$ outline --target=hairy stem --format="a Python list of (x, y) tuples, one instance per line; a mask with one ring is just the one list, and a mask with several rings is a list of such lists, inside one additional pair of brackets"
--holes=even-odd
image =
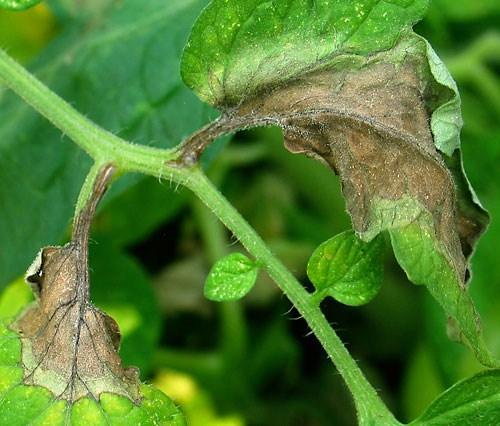
[(324, 348), (342, 376), (353, 395), (360, 414), (365, 413), (387, 421), (395, 422), (393, 417), (376, 393), (344, 346), (340, 339), (331, 327), (319, 308), (314, 302), (309, 294), (288, 270), (272, 253), (264, 242), (234, 208), (210, 182), (201, 171), (193, 169), (192, 173), (196, 175), (196, 179), (189, 179), (186, 185), (196, 194), (233, 233), (253, 256), (264, 265), (269, 274), (304, 318)]
[(83, 287), (77, 290), (81, 295), (80, 300), (83, 300), (82, 309), (85, 311), (89, 298), (88, 250), (90, 227), (98, 204), (107, 189), (112, 176), (115, 171), (111, 164), (101, 166), (96, 164), (91, 170), (85, 181), (80, 194), (79, 202), (83, 203), (80, 210), (77, 210), (74, 220), (72, 235), (72, 243), (76, 245), (79, 259), (77, 263), (77, 275), (80, 279)]

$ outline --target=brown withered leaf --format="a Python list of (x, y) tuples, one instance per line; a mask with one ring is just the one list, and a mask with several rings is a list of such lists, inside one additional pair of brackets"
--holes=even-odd
[(466, 259), (472, 251), (472, 246), (484, 229), (485, 221), (477, 220), (477, 211), (471, 213), (458, 207), (453, 176), (434, 144), (429, 122), (430, 114), (426, 106), (427, 88), (419, 76), (420, 68), (410, 57), (402, 63), (392, 63), (374, 59), (359, 65), (356, 58), (350, 67), (344, 62), (341, 66), (309, 73), (258, 95), (225, 113), (220, 119), (187, 141), (184, 147), (186, 154), (184, 161), (192, 161), (188, 154), (197, 156), (208, 140), (227, 132), (261, 125), (276, 125), (282, 128), (287, 150), (315, 157), (328, 165), (340, 176), (344, 195), (354, 228), (359, 234), (369, 239), (382, 230), (412, 222), (416, 217), (404, 217), (403, 208), (383, 213), (394, 216), (391, 223), (381, 226), (374, 212), (379, 201), (414, 200), (432, 214), (437, 238), (441, 242), (461, 282), (465, 283), (467, 275)]
[(13, 326), (19, 333), (22, 341), (22, 357), (25, 373), (24, 380), (26, 384), (40, 385), (50, 389), (57, 397), (72, 402), (86, 396), (98, 399), (102, 392), (112, 392), (126, 396), (133, 400), (137, 400), (139, 393), (138, 373), (134, 368), (124, 369), (118, 354), (120, 339), (119, 327), (114, 320), (91, 304), (89, 297), (89, 279), (87, 259), (89, 226), (98, 201), (103, 194), (113, 169), (109, 167), (103, 170), (94, 187), (93, 195), (76, 221), (71, 242), (62, 247), (47, 247), (41, 250), (37, 258), (26, 274), (27, 281), (32, 284), (37, 299), (20, 317)]
[[(258, 94), (244, 89), (239, 94), (239, 104), (233, 101), (227, 105), (220, 118), (189, 138), (181, 147), (179, 161), (184, 167), (193, 164), (207, 145), (219, 135), (253, 127), (273, 125), (282, 128), (287, 149), (320, 159), (339, 175), (347, 208), (358, 236), (368, 241), (383, 231), (388, 231), (396, 259), (412, 282), (424, 285), (452, 319), (460, 325), (460, 338), (474, 350), (478, 359), (486, 366), (500, 365), (488, 350), (483, 338), (479, 318), (465, 285), (469, 278), (468, 261), (475, 243), (488, 224), (488, 216), (475, 199), (462, 169), (459, 147), (460, 110), (458, 94), (451, 77), (427, 44), (416, 35), (403, 36), (390, 50), (369, 55), (339, 55), (287, 79), (279, 79), (279, 85), (260, 86)], [(310, 191), (329, 190), (319, 182)]]
[(377, 224), (373, 223), (372, 210), (379, 199), (394, 201), (407, 197), (416, 200), (432, 213), (438, 238), (445, 246), (459, 276), (465, 278), (465, 263), (457, 231), (458, 219), (456, 208), (455, 190), (452, 176), (435, 148), (431, 134), (421, 86), (416, 70), (411, 61), (401, 65), (387, 63), (374, 63), (354, 71), (333, 72), (329, 70), (306, 75), (283, 88), (279, 88), (240, 107), (237, 114), (267, 117), (275, 116), (284, 131), (285, 145), (291, 152), (302, 152), (320, 159), (325, 162), (340, 176), (344, 195), (354, 228), (360, 234), (372, 233)]

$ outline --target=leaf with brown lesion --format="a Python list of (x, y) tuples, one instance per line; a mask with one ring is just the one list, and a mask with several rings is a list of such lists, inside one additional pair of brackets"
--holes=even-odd
[(95, 185), (93, 194), (75, 222), (72, 241), (62, 247), (47, 247), (42, 249), (27, 273), (27, 281), (32, 284), (36, 299), (11, 327), (20, 333), (22, 344), (22, 359), (25, 373), (23, 381), (27, 384), (44, 386), (53, 392), (56, 397), (73, 402), (83, 397), (90, 397), (97, 400), (102, 392), (111, 392), (128, 397), (133, 401), (137, 401), (139, 397), (139, 385), (137, 369), (131, 368), (125, 369), (122, 365), (118, 352), (120, 341), (119, 328), (115, 321), (92, 304), (89, 297), (88, 248), (89, 228), (97, 203), (103, 194), (113, 169), (108, 167), (103, 169)]
[(277, 86), (263, 88), (251, 98), (244, 94), (239, 105), (226, 109), (220, 119), (189, 139), (184, 146), (184, 159), (193, 160), (209, 141), (220, 134), (254, 126), (275, 125), (282, 128), (286, 149), (317, 158), (339, 175), (346, 204), (355, 230), (360, 237), (368, 241), (384, 230), (389, 232), (398, 261), (413, 282), (426, 285), (451, 318), (459, 324), (462, 339), (470, 345), (485, 365), (496, 365), (483, 342), (481, 327), (471, 299), (467, 293), (468, 263), (475, 242), (484, 230), (488, 220), (484, 211), (470, 199), (470, 190), (459, 169), (461, 165), (458, 151), (450, 158), (437, 149), (431, 119), (445, 89), (434, 82), (425, 55), (425, 44), (420, 38), (404, 38), (391, 50), (367, 57), (344, 56), (316, 70), (295, 77)]

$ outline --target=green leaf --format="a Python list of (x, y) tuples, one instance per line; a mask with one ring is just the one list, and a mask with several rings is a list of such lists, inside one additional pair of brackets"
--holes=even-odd
[[(153, 0), (146, 2), (139, 0), (126, 0), (119, 2), (93, 2), (94, 12), (72, 21), (71, 16), (62, 14), (59, 21), (60, 33), (31, 65), (30, 70), (47, 85), (84, 114), (105, 128), (138, 143), (167, 147), (175, 146), (185, 137), (205, 123), (213, 114), (213, 110), (200, 102), (181, 82), (178, 66), (183, 46), (196, 15), (205, 4), (205, 0)], [(0, 204), (0, 234), (10, 247), (0, 255), (0, 288), (20, 276), (41, 246), (59, 243), (64, 235), (64, 225), (69, 223), (79, 189), (90, 166), (90, 160), (71, 142), (61, 137), (61, 133), (15, 95), (3, 90), (0, 96)], [(138, 204), (135, 210), (139, 217), (149, 210), (147, 204)]]
[(243, 298), (253, 287), (257, 278), (259, 268), (257, 264), (241, 253), (233, 253), (216, 262), (210, 271), (205, 284), (204, 293), (209, 300), (216, 301), (231, 301)]
[(21, 362), (21, 341), (17, 333), (9, 329), (10, 322), (2, 321), (0, 325), (0, 424), (4, 425), (21, 426), (28, 424), (35, 425), (65, 426), (69, 424), (74, 426), (81, 425), (122, 425), (153, 424), (173, 426), (181, 426), (185, 425), (184, 417), (172, 401), (161, 392), (150, 385), (140, 385), (140, 398), (136, 404), (124, 396), (110, 393), (102, 393), (99, 401), (86, 397), (80, 399), (72, 405), (68, 405), (67, 401), (59, 399), (47, 389), (41, 386), (30, 386), (23, 383), (23, 370)]
[(459, 328), (458, 340), (462, 340), (471, 347), (479, 361), (485, 365), (492, 366), (498, 365), (498, 361), (493, 358), (485, 344), (477, 313), (472, 300), (465, 286), (461, 284), (443, 246), (436, 237), (432, 217), (428, 214), (422, 213), (417, 220), (407, 225), (389, 230), (395, 255), (398, 261), (407, 274), (410, 280), (416, 284), (425, 285), (431, 294), (439, 303), (450, 317), (456, 322)]
[(0, 8), (3, 8), (9, 10), (24, 10), (29, 8), (35, 5), (41, 1), (42, 0), (0, 0)]
[(478, 374), (470, 378), (456, 384), (442, 394), (430, 405), (422, 416), (411, 424), (418, 425), (436, 425), (448, 426), (471, 425), (484, 426), (495, 425), (500, 422), (500, 370), (489, 370)]
[(274, 86), (298, 75), (324, 65), (338, 54), (366, 54), (384, 50), (393, 46), (401, 33), (423, 17), (428, 5), (428, 0), (395, 0), (382, 2), (374, 0), (355, 1), (347, 0), (318, 0), (313, 2), (306, 0), (291, 1), (287, 0), (251, 0), (247, 1), (231, 0), (213, 0), (196, 21), (182, 59), (181, 70), (184, 81), (203, 100), (212, 105), (221, 106), (234, 105), (266, 86)]
[(354, 231), (346, 231), (324, 242), (315, 250), (310, 259), (307, 268), (307, 275), (316, 288), (318, 296), (322, 298), (329, 296), (344, 304), (352, 306), (359, 306), (370, 302), (378, 293), (382, 285), (383, 267), (382, 263), (383, 243), (383, 237), (375, 237), (371, 242), (365, 242), (356, 237)]

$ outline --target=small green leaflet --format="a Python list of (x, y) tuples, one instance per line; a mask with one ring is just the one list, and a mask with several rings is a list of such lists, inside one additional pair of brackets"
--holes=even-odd
[(29, 8), (35, 5), (41, 1), (42, 0), (0, 0), (0, 8), (3, 8), (9, 10), (24, 10)]
[(135, 404), (127, 398), (119, 395), (108, 393), (102, 393), (98, 402), (88, 398), (82, 398), (72, 405), (68, 405), (67, 401), (58, 399), (46, 388), (39, 386), (30, 386), (23, 383), (23, 370), (21, 366), (21, 342), (18, 335), (9, 329), (9, 322), (0, 321), (0, 425), (49, 425), (53, 426), (80, 425), (116, 425), (159, 424), (169, 426), (181, 426), (185, 425), (184, 417), (172, 401), (161, 392), (150, 385), (141, 385), (140, 392), (142, 398), (140, 404)]
[(324, 242), (315, 250), (310, 259), (307, 268), (307, 274), (322, 299), (326, 296), (330, 296), (344, 304), (352, 306), (359, 306), (370, 302), (380, 290), (382, 283), (383, 267), (381, 258), (383, 251), (384, 242), (382, 237), (378, 236), (369, 242), (365, 242), (356, 237), (354, 231), (346, 231)]
[(470, 378), (456, 384), (442, 394), (430, 405), (422, 416), (410, 424), (417, 426), (429, 426), (433, 425), (452, 426), (470, 425), (481, 426), (500, 425), (500, 370), (496, 369), (482, 372)]
[(252, 288), (256, 281), (259, 269), (258, 265), (253, 261), (241, 253), (232, 253), (216, 262), (209, 273), (205, 284), (204, 293), (209, 300), (216, 301), (232, 301), (240, 299), (246, 295)]

